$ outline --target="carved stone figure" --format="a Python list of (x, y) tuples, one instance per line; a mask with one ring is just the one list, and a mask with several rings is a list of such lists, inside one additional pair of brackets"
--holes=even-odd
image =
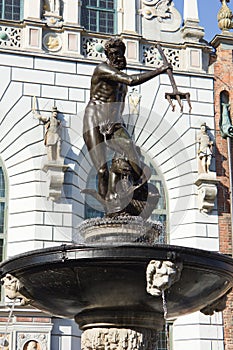
[(207, 132), (207, 128), (206, 123), (203, 123), (200, 128), (201, 132), (199, 133), (197, 141), (199, 145), (198, 150), (198, 158), (199, 162), (198, 171), (200, 173), (209, 173), (209, 168), (211, 163), (212, 155), (212, 150), (213, 142), (210, 138)]
[(164, 290), (170, 288), (172, 284), (173, 284), (180, 279), (181, 272), (183, 266), (181, 262), (178, 262), (174, 263), (170, 261), (159, 261), (153, 260), (148, 264), (146, 273), (147, 287), (147, 292), (152, 295), (155, 296), (160, 296)]
[(126, 68), (125, 49), (125, 44), (119, 39), (111, 38), (105, 45), (105, 53), (107, 57), (107, 61), (99, 64), (94, 71), (91, 82), (90, 100), (85, 110), (84, 119), (83, 137), (98, 175), (98, 193), (102, 200), (114, 202), (118, 196), (118, 192), (112, 189), (117, 187), (116, 184), (109, 186), (109, 170), (107, 162), (107, 149), (111, 149), (127, 160), (128, 165), (133, 171), (134, 182), (128, 192), (133, 193), (133, 186), (137, 187), (143, 183), (145, 176), (142, 169), (140, 158), (133, 141), (124, 125), (122, 118), (127, 90), (127, 86), (135, 86), (141, 84), (166, 71), (171, 65), (165, 65), (152, 71), (140, 74), (128, 75), (121, 71)]
[(45, 13), (51, 13), (51, 14), (59, 16), (60, 12), (60, 0), (44, 0), (44, 7)]
[(34, 111), (34, 116), (45, 124), (46, 132), (44, 138), (44, 143), (47, 148), (47, 152), (48, 160), (51, 161), (57, 161), (61, 160), (61, 155), (60, 157), (61, 149), (61, 140), (60, 133), (61, 123), (59, 119), (58, 121), (58, 114), (57, 107), (53, 107), (52, 112), (50, 117), (43, 116), (39, 114)]
[(150, 19), (154, 17), (157, 17), (159, 21), (162, 21), (163, 19), (170, 18), (171, 16), (170, 5), (171, 7), (171, 0), (153, 0), (149, 1), (147, 0), (143, 0), (142, 3), (143, 6), (141, 12), (143, 16), (147, 19)]
[(26, 350), (39, 350), (38, 343), (35, 341), (30, 341), (27, 345)]
[(129, 100), (130, 114), (136, 114), (136, 116), (139, 112), (139, 109), (141, 97), (141, 94), (134, 88), (133, 88), (131, 93), (129, 93)]
[(21, 287), (19, 280), (13, 276), (9, 274), (5, 274), (7, 275), (1, 279), (1, 282), (2, 280), (5, 291), (5, 294), (7, 298), (12, 299), (17, 299), (17, 298), (21, 300), (21, 305), (25, 305), (29, 303), (30, 301), (30, 300), (24, 297), (19, 291)]

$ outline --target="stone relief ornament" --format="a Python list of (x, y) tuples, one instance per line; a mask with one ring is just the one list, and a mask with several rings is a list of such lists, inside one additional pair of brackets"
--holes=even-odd
[(146, 270), (147, 290), (148, 293), (154, 296), (161, 296), (162, 292), (169, 288), (176, 282), (180, 279), (181, 273), (183, 266), (182, 262), (161, 261), (151, 260), (148, 265)]
[(62, 41), (60, 37), (60, 36), (55, 33), (48, 33), (44, 35), (43, 40), (43, 45), (48, 51), (55, 52), (60, 50), (62, 46)]
[(142, 0), (142, 6), (141, 13), (143, 17), (149, 20), (155, 17), (157, 17), (158, 21), (163, 21), (164, 19), (171, 18), (171, 12), (170, 8), (172, 0)]
[(27, 333), (17, 332), (17, 350), (48, 350), (48, 334), (46, 333), (39, 333), (41, 332), (33, 333)]
[(130, 114), (133, 114), (138, 115), (139, 113), (140, 104), (141, 98), (142, 97), (140, 93), (136, 90), (138, 89), (133, 88), (131, 92), (128, 95), (129, 104)]
[(147, 329), (137, 329), (137, 330), (122, 328), (95, 328), (91, 329), (84, 330), (82, 337), (81, 342), (81, 350), (100, 350), (98, 349), (106, 350), (130, 350), (143, 349), (152, 350), (156, 348), (157, 338), (157, 332), (153, 330)]
[(61, 27), (62, 25), (62, 16), (60, 16), (61, 8), (61, 1), (59, 0), (44, 0), (44, 2), (43, 6), (44, 12), (43, 14), (44, 20), (49, 27)]
[(22, 305), (26, 305), (30, 303), (30, 300), (21, 295), (21, 294), (19, 291), (22, 287), (18, 279), (15, 277), (9, 274), (5, 274), (7, 275), (1, 279), (3, 286), (5, 290), (5, 294), (7, 298), (12, 299), (20, 299), (20, 304)]

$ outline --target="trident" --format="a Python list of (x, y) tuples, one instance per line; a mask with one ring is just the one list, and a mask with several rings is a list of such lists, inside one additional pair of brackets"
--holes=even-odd
[[(189, 107), (189, 113), (191, 112), (192, 106), (191, 108), (190, 93), (188, 92), (184, 92), (186, 93), (179, 92), (173, 75), (172, 70), (171, 68), (168, 68), (167, 71), (173, 90), (173, 92), (169, 93), (165, 93), (165, 97), (168, 101), (172, 108), (172, 112), (173, 111), (175, 110), (175, 106), (172, 101), (173, 100), (177, 100), (179, 104), (181, 109), (181, 114), (183, 111), (183, 105), (181, 100), (186, 99), (188, 103)], [(157, 48), (161, 57), (163, 61), (163, 64), (168, 65), (169, 65), (169, 63), (164, 53), (160, 44), (157, 44)]]

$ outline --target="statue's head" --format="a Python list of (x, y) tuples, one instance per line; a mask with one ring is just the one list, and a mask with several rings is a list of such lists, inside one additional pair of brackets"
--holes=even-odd
[(56, 106), (53, 106), (52, 109), (52, 115), (55, 117), (57, 117), (58, 111)]
[(126, 68), (126, 64), (125, 53), (126, 48), (124, 43), (121, 39), (117, 38), (112, 38), (108, 40), (105, 45), (105, 54), (109, 61), (109, 64), (118, 69), (121, 70)]
[(207, 126), (205, 122), (203, 122), (200, 127), (200, 129), (202, 132), (206, 132), (207, 130)]

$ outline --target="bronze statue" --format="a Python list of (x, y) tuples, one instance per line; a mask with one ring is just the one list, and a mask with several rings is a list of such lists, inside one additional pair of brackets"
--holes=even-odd
[[(119, 191), (117, 191), (117, 184), (119, 180), (119, 174), (115, 175), (122, 172), (119, 166), (117, 171), (117, 161), (122, 167), (124, 162), (116, 159), (125, 159), (124, 165), (126, 173), (130, 170), (131, 176), (131, 184), (125, 193), (125, 198), (133, 194), (135, 190), (147, 182), (148, 177), (143, 171), (140, 157), (132, 140), (125, 126), (122, 118), (127, 90), (127, 86), (135, 86), (141, 84), (166, 71), (172, 67), (168, 64), (163, 66), (152, 71), (140, 74), (128, 75), (121, 71), (126, 68), (125, 45), (121, 39), (117, 38), (112, 38), (105, 43), (105, 53), (108, 61), (99, 64), (95, 69), (91, 81), (90, 100), (85, 110), (83, 136), (91, 158), (98, 175), (98, 195), (94, 196), (106, 204), (110, 202), (117, 205), (123, 201), (119, 197)], [(107, 162), (107, 149), (111, 149), (119, 155), (114, 161), (109, 170)], [(83, 191), (91, 194), (91, 191), (85, 190)]]

